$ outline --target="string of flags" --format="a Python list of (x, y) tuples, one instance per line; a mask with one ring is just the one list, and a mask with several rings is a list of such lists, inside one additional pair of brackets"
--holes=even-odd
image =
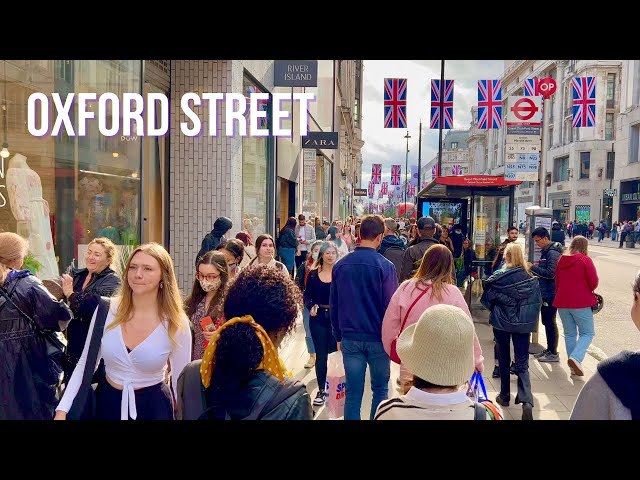
[[(478, 80), (478, 115), (477, 120), (479, 129), (497, 129), (502, 128), (503, 120), (503, 101), (501, 80)], [(384, 128), (407, 128), (407, 98), (408, 87), (406, 78), (384, 78)], [(574, 77), (571, 82), (572, 90), (573, 128), (590, 127), (595, 126), (595, 101), (596, 81), (595, 77)], [(445, 80), (442, 88), (440, 79), (431, 79), (430, 129), (439, 129), (442, 121), (442, 129), (453, 129), (454, 80)], [(539, 77), (524, 79), (524, 96), (541, 96)]]

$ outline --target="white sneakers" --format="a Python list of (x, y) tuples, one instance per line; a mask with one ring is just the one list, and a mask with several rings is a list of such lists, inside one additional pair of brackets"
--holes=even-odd
[(573, 375), (580, 376), (584, 376), (584, 371), (580, 362), (570, 357), (567, 362), (568, 365), (571, 371), (572, 376)]

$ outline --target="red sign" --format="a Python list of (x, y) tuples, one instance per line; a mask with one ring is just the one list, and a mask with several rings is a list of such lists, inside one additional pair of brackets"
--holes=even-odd
[(503, 186), (518, 185), (522, 183), (522, 181), (517, 181), (505, 180), (503, 176), (475, 175), (464, 175), (460, 176), (451, 176), (439, 177), (435, 180), (436, 184), (455, 186), (484, 187), (498, 187)]
[(538, 93), (546, 99), (550, 98), (550, 96), (554, 94), (556, 90), (557, 86), (556, 81), (552, 78), (548, 77), (540, 80), (538, 86)]
[(513, 113), (519, 120), (526, 121), (532, 118), (536, 113), (538, 109), (533, 100), (528, 97), (523, 97), (515, 102), (514, 106), (510, 109)]

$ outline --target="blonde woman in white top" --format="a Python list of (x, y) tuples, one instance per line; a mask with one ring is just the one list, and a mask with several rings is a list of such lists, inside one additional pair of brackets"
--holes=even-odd
[[(97, 403), (97, 419), (169, 420), (174, 418), (172, 393), (163, 379), (168, 361), (171, 369), (171, 384), (175, 393), (177, 379), (183, 368), (191, 359), (191, 333), (175, 277), (173, 263), (167, 251), (158, 243), (149, 243), (136, 247), (129, 259), (120, 295), (112, 299), (106, 320), (96, 365), (102, 357), (105, 363), (106, 381), (99, 384), (96, 391)], [(63, 397), (56, 410), (55, 419), (65, 420), (81, 385), (97, 312), (96, 308), (89, 330), (83, 353), (72, 375)]]

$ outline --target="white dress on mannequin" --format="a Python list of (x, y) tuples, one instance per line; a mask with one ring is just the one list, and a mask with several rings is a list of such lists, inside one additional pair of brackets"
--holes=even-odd
[(49, 215), (49, 206), (47, 201), (43, 199), (41, 181), (39, 175), (29, 167), (26, 161), (26, 157), (20, 154), (15, 154), (10, 161), (6, 176), (6, 180), (11, 210), (18, 224), (17, 232), (29, 241), (29, 250), (42, 265), (37, 276), (41, 279), (51, 279), (59, 277), (59, 271), (56, 261), (52, 237)]

